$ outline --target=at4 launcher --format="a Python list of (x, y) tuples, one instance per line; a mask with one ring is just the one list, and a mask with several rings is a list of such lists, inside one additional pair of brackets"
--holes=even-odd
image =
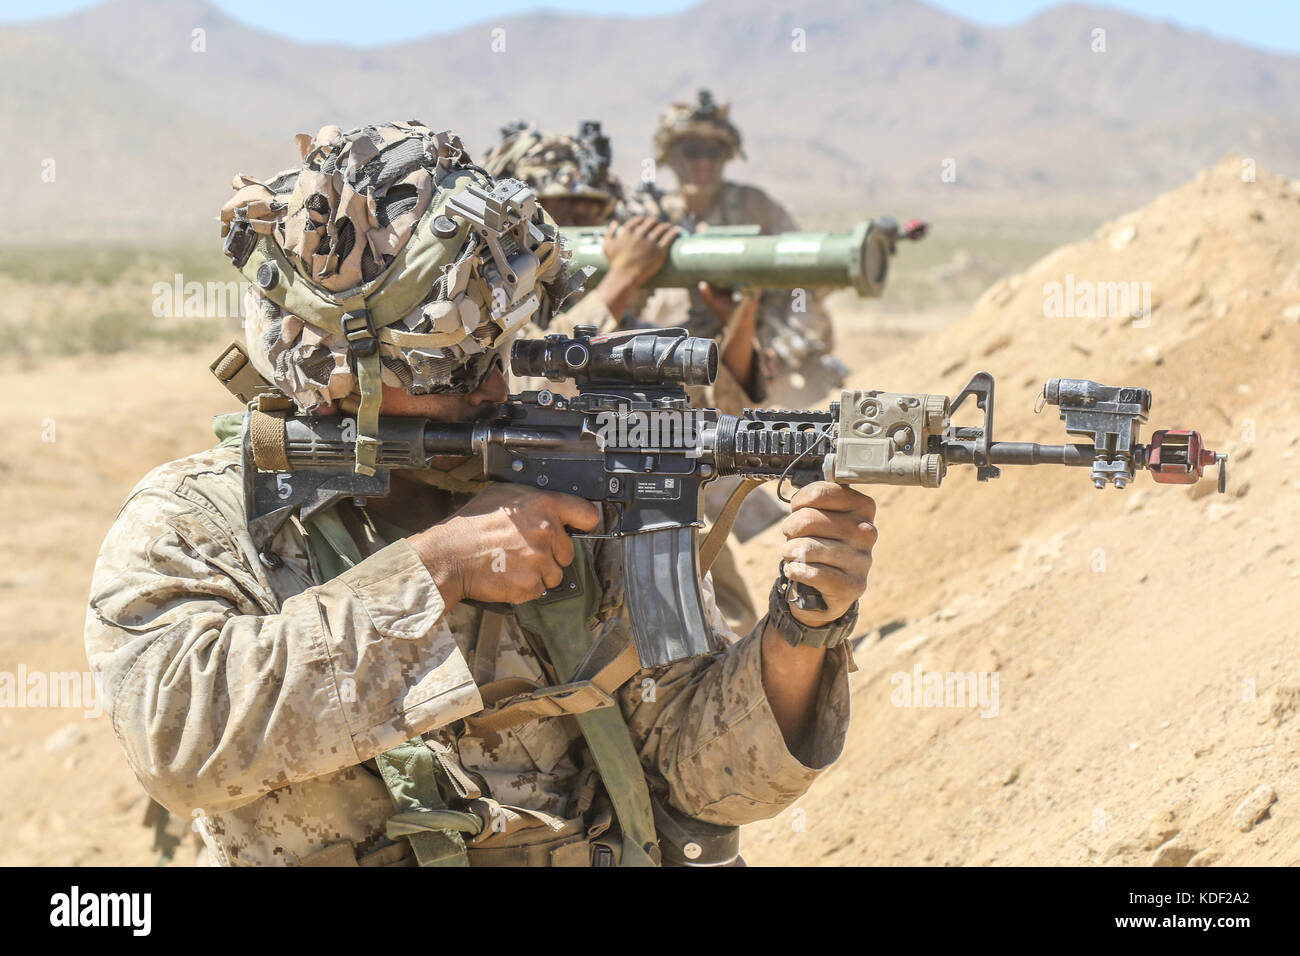
[[(714, 539), (699, 545), (701, 490), (706, 482), (728, 475), (783, 482), (940, 486), (950, 466), (973, 465), (980, 481), (998, 477), (1000, 466), (1054, 464), (1088, 469), (1093, 485), (1122, 488), (1146, 470), (1156, 482), (1191, 484), (1217, 463), (1220, 492), (1224, 491), (1226, 456), (1207, 449), (1196, 431), (1159, 430), (1143, 445), (1138, 432), (1150, 413), (1151, 393), (1145, 388), (1108, 386), (1081, 379), (1048, 379), (1039, 404), (1057, 405), (1067, 432), (1087, 442), (1055, 445), (994, 440), (994, 378), (981, 371), (955, 396), (847, 389), (827, 410), (749, 410), (738, 416), (690, 406), (685, 386), (711, 383), (718, 369), (717, 344), (677, 328), (599, 336), (582, 326), (575, 336), (516, 341), (511, 357), (514, 374), (575, 381), (579, 393), (571, 398), (543, 389), (512, 396), (489, 417), (464, 423), (397, 417), (381, 417), (378, 469), (371, 477), (353, 473), (355, 427), (349, 418), (285, 417), (278, 440), (250, 413), (244, 439), (246, 495), (253, 538), (265, 541), (293, 512), (308, 517), (344, 496), (385, 496), (391, 469), (423, 469), (447, 455), (480, 460), (484, 477), (580, 496), (607, 508), (603, 530), (584, 537), (615, 539), (622, 547), (627, 607), (641, 665), (650, 668), (715, 650), (700, 593), (701, 574), (716, 548)], [(984, 412), (980, 426), (954, 426), (951, 417), (969, 398)], [(825, 607), (817, 591), (798, 584), (796, 602), (803, 608)], [(562, 596), (567, 580), (547, 595)]]
[[(927, 224), (916, 219), (901, 226), (891, 217), (879, 217), (868, 222), (860, 222), (848, 233), (801, 232), (761, 235), (758, 225), (710, 226), (680, 235), (672, 244), (665, 264), (643, 284), (647, 288), (694, 288), (702, 280), (720, 288), (787, 290), (799, 288), (852, 288), (863, 297), (880, 297), (885, 285), (891, 256), (900, 240), (919, 240), (926, 234)], [(572, 256), (570, 266), (592, 268), (589, 289), (608, 271), (603, 245), (605, 226), (588, 227), (563, 227), (560, 231)]]

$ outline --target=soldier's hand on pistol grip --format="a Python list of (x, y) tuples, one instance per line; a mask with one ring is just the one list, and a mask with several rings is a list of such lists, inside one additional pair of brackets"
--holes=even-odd
[(865, 592), (877, 533), (874, 521), (877, 506), (874, 499), (848, 487), (831, 482), (821, 481), (804, 486), (791, 500), (791, 513), (781, 525), (787, 539), (781, 554), (786, 576), (793, 582), (811, 585), (822, 595), (827, 607), (825, 611), (802, 610), (792, 603), (790, 613), (805, 626), (818, 627), (840, 618)]
[(495, 484), (483, 490), (452, 516), (409, 538), (432, 575), (448, 610), (467, 598), (489, 603), (520, 604), (534, 599), (562, 582), (562, 569), (574, 561), (575, 549), (567, 529), (593, 531), (602, 516), (596, 505), (575, 496), (510, 484)]

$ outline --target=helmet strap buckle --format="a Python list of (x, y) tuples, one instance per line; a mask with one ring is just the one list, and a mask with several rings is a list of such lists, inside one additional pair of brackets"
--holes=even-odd
[(375, 354), (379, 344), (377, 334), (369, 310), (363, 309), (345, 312), (342, 318), (342, 325), (344, 336), (354, 354), (359, 357), (365, 357)]

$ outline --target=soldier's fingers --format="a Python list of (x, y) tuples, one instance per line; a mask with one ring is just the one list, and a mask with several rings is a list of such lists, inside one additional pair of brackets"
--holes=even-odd
[(554, 559), (562, 568), (567, 567), (573, 562), (575, 555), (575, 546), (573, 540), (568, 533), (559, 532), (551, 536), (551, 548)]
[(612, 259), (617, 249), (618, 229), (620, 228), (616, 222), (611, 222), (607, 228), (602, 241), (602, 250), (607, 259)]
[(819, 591), (828, 604), (832, 604), (839, 600), (847, 600), (849, 604), (864, 592), (866, 585), (866, 574), (858, 574), (825, 565), (804, 563), (796, 561), (785, 561), (783, 566), (786, 577), (792, 581), (809, 585)]
[(643, 239), (648, 237), (655, 228), (657, 224), (657, 220), (647, 217), (637, 217), (635, 222), (630, 223), (630, 231), (636, 236)]
[(648, 237), (657, 243), (661, 242), (664, 236), (676, 228), (670, 223), (652, 220), (653, 224), (648, 233)]
[(861, 546), (858, 542), (847, 542), (828, 538), (803, 537), (787, 540), (780, 553), (783, 559), (805, 564), (819, 564), (856, 572), (870, 567), (870, 550)]
[(563, 572), (560, 565), (551, 560), (544, 560), (541, 569), (541, 578), (547, 589), (554, 588), (558, 586), (563, 580)]
[(869, 536), (873, 545), (875, 540), (876, 530), (871, 522), (860, 520), (853, 513), (837, 512), (827, 512), (813, 508), (802, 508), (793, 512), (782, 521), (781, 529), (786, 538), (815, 537), (860, 544)]
[(583, 532), (592, 531), (601, 519), (601, 511), (595, 504), (577, 496), (560, 493), (551, 493), (553, 513), (561, 525)]
[(870, 496), (863, 494), (848, 486), (828, 481), (817, 481), (802, 488), (791, 498), (791, 511), (811, 507), (821, 511), (853, 513), (861, 516), (862, 520), (873, 521), (876, 513), (876, 502)]
[[(716, 289), (708, 283), (703, 281), (698, 284), (697, 288), (700, 294), (712, 307), (717, 308), (722, 307), (725, 294)], [(730, 307), (730, 297), (726, 295), (726, 306)]]

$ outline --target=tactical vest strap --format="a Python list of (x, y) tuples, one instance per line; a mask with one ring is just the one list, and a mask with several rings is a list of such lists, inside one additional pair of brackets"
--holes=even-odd
[[(618, 688), (640, 669), (631, 635), (618, 617), (606, 621), (597, 640), (591, 628), (601, 595), (592, 560), (584, 542), (576, 540), (573, 570), (579, 589), (573, 596), (544, 603), (533, 601), (513, 608), (518, 623), (542, 644), (556, 672), (574, 675), (566, 684), (533, 690), (527, 683), (494, 682), (483, 688), (485, 700), (495, 693), (506, 697), (487, 713), (466, 718), (466, 725), (489, 729), (512, 726), (543, 716), (573, 715), (587, 743), (622, 830), (621, 853), (614, 854), (620, 866), (657, 866), (659, 853), (649, 791), (636, 749), (615, 698)], [(420, 866), (468, 866), (468, 857), (462, 833), (478, 834), (483, 824), (480, 815), (449, 810), (446, 795), (466, 796), (455, 776), (419, 736), (376, 757), (376, 764), (398, 810), (387, 826), (389, 839), (409, 838)], [(363, 560), (360, 550), (333, 508), (308, 521), (308, 542), (326, 580)], [(584, 852), (575, 846), (548, 847), (566, 858)], [(541, 862), (541, 856), (524, 852), (516, 862)], [(514, 858), (505, 853), (499, 862), (510, 863)], [(555, 865), (555, 855), (546, 856)]]
[(581, 714), (616, 705), (615, 695), (619, 687), (641, 669), (634, 645), (630, 641), (622, 645), (622, 649), (592, 664), (592, 656), (604, 646), (619, 643), (626, 633), (619, 628), (606, 628), (602, 638), (568, 682), (552, 687), (540, 687), (524, 679), (511, 678), (480, 685), (480, 693), (489, 706), (486, 710), (465, 719), (466, 725), (475, 731), (500, 731), (538, 718)]

